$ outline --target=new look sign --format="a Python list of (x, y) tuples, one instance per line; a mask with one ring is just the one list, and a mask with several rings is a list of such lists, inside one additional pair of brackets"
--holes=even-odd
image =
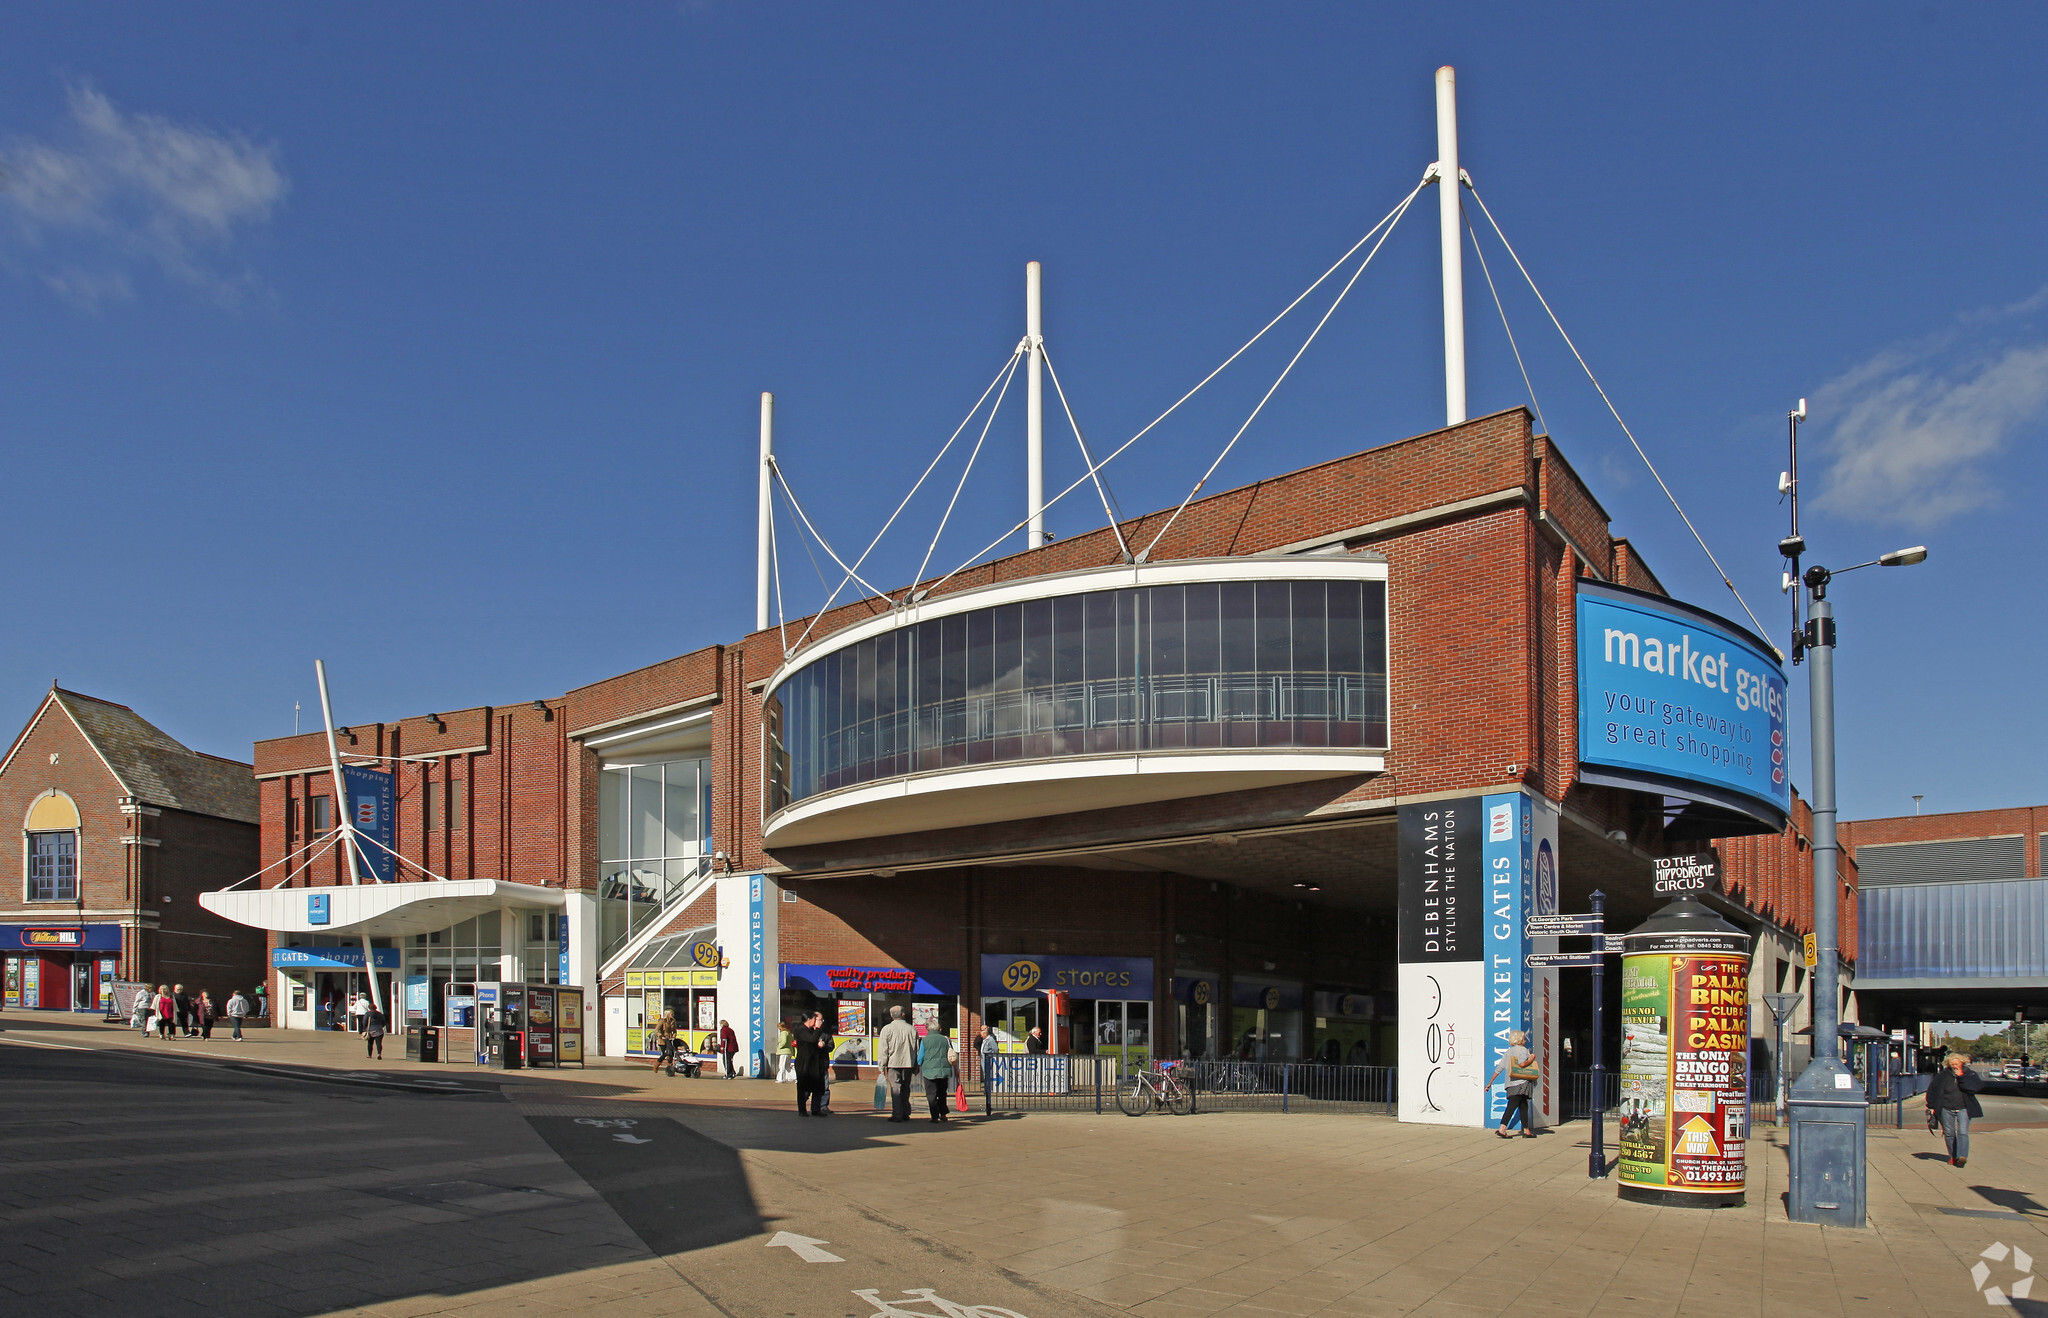
[(1781, 818), (1790, 809), (1786, 746), (1786, 686), (1781, 664), (1753, 633), (1711, 613), (1648, 593), (1581, 580), (1576, 607), (1579, 690), (1579, 752), (1581, 763), (1623, 771), (1591, 780), (1649, 788), (1698, 786), (1700, 799), (1730, 805), (1745, 802), (1766, 805)]

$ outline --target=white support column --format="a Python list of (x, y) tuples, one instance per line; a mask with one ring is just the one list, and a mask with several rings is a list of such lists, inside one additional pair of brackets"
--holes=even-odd
[(1028, 361), (1027, 382), (1027, 548), (1036, 548), (1045, 543), (1044, 524), (1043, 463), (1042, 309), (1041, 296), (1042, 274), (1040, 262), (1030, 261), (1026, 268), (1026, 297)]
[[(360, 884), (358, 864), (359, 846), (355, 834), (346, 781), (343, 777), (323, 660), (316, 659), (316, 671), (330, 762), (333, 795), (331, 809), (343, 835), (342, 842), (350, 885)], [(385, 1011), (370, 937), (366, 931), (361, 939), (365, 958), (365, 975), (368, 981), (373, 1003), (380, 1012)], [(387, 1023), (391, 1019), (389, 1013), (385, 1013)]]
[(1459, 159), (1456, 107), (1455, 72), (1451, 65), (1438, 68), (1435, 78), (1438, 135), (1438, 173), (1445, 359), (1446, 425), (1457, 425), (1467, 420), (1465, 343), (1463, 306), (1461, 206), (1462, 176)]
[(715, 887), (716, 937), (725, 958), (718, 989), (719, 1018), (731, 1025), (739, 1041), (739, 1060), (742, 1075), (763, 1076), (771, 1066), (777, 1023), (780, 1018), (779, 915), (780, 891), (775, 882), (756, 872), (720, 875)]
[(772, 499), (770, 462), (773, 454), (773, 417), (774, 395), (764, 391), (760, 398), (757, 554), (756, 631), (766, 630), (770, 622), (770, 595), (772, 560)]

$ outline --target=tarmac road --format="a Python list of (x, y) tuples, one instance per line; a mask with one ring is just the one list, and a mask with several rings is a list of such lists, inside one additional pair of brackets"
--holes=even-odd
[[(489, 1079), (414, 1086), (403, 1073), (365, 1075), (164, 1054), (133, 1047), (42, 1044), (0, 1035), (0, 1167), (0, 1311), (152, 1318), (453, 1311), (508, 1293), (583, 1314), (630, 1302), (634, 1318), (671, 1313), (746, 1318), (1004, 1318), (1100, 1318), (1109, 1308), (975, 1259), (791, 1173), (767, 1167), (649, 1104), (607, 1104), (598, 1116), (526, 1115)], [(871, 1119), (834, 1119), (802, 1133), (826, 1148), (861, 1146), (886, 1127)]]

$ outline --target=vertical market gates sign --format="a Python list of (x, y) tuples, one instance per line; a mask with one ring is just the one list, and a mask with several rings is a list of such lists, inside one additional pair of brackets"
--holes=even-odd
[(1398, 813), (1398, 1117), (1408, 1122), (1497, 1127), (1506, 1101), (1504, 1088), (1487, 1089), (1485, 1081), (1510, 1045), (1509, 1031), (1524, 1030), (1541, 1066), (1534, 1102), (1536, 1125), (1552, 1125), (1559, 1119), (1562, 1094), (1555, 1081), (1560, 1045), (1558, 972), (1528, 966), (1531, 951), (1555, 951), (1555, 937), (1531, 937), (1529, 919), (1557, 914), (1558, 815), (1551, 803), (1525, 792), (1511, 792), (1402, 805)]
[(396, 879), (395, 862), (394, 778), (390, 773), (353, 765), (342, 765), (352, 828), (366, 840), (360, 848), (358, 864), (364, 866), (363, 877), (390, 883)]
[(1786, 685), (1782, 667), (1766, 643), (1743, 627), (1700, 609), (1645, 592), (1583, 580), (1578, 585), (1576, 612), (1579, 692), (1579, 756), (1585, 781), (1675, 795), (1743, 813), (1774, 830), (1782, 829), (1790, 806), (1786, 735)]

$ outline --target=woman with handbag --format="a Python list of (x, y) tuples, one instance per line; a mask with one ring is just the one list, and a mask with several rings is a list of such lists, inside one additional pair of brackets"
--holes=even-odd
[(1951, 1165), (1960, 1168), (1966, 1164), (1969, 1150), (1969, 1126), (1972, 1118), (1981, 1118), (1984, 1113), (1975, 1095), (1982, 1090), (1982, 1078), (1968, 1067), (1968, 1059), (1960, 1053), (1948, 1053), (1944, 1060), (1943, 1069), (1934, 1076), (1927, 1091), (1926, 1102), (1931, 1130), (1938, 1126), (1945, 1139)]
[(949, 1033), (934, 1023), (927, 1030), (919, 1045), (918, 1068), (925, 1082), (931, 1121), (940, 1125), (948, 1122), (948, 1094), (958, 1054)]
[(1487, 1083), (1489, 1094), (1496, 1077), (1505, 1071), (1507, 1078), (1506, 1092), (1507, 1103), (1496, 1133), (1500, 1138), (1512, 1138), (1508, 1123), (1519, 1113), (1522, 1136), (1535, 1139), (1531, 1110), (1531, 1096), (1540, 1074), (1540, 1068), (1534, 1054), (1526, 1047), (1528, 1036), (1524, 1031), (1512, 1030), (1509, 1034), (1509, 1047), (1502, 1055)]

